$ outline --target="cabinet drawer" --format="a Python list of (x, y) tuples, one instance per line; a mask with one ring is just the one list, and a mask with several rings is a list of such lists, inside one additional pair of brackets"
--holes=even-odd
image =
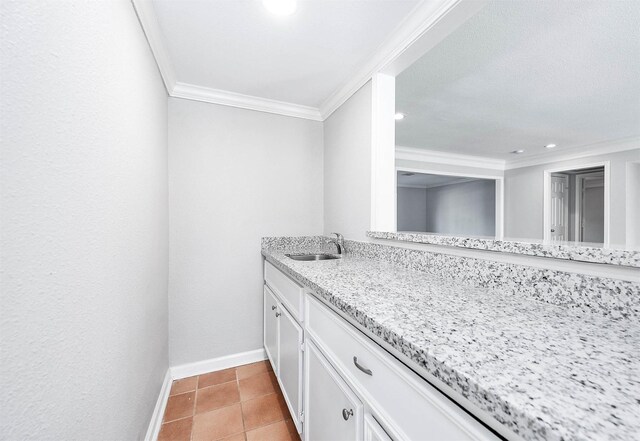
[(369, 339), (312, 295), (308, 295), (306, 302), (306, 327), (308, 334), (328, 357), (342, 371), (344, 376), (366, 403), (373, 408), (392, 438), (411, 440), (461, 441), (466, 440), (498, 440), (495, 435), (433, 387)]
[(264, 270), (264, 277), (267, 284), (275, 293), (285, 305), (287, 308), (298, 321), (302, 321), (303, 288), (266, 260)]

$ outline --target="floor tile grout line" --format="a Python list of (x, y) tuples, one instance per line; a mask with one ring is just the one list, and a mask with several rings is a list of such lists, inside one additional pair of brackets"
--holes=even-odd
[[(276, 391), (261, 395), (260, 395), (244, 401), (239, 401), (235, 402), (222, 406), (212, 409), (207, 410), (203, 412), (197, 413), (195, 411), (195, 403), (194, 406), (194, 413), (190, 415), (163, 422), (162, 424), (166, 424), (171, 423), (189, 418), (195, 418), (195, 416), (202, 415), (231, 407), (235, 405), (241, 405), (241, 412), (242, 410), (242, 404), (252, 400), (265, 397), (271, 395), (279, 395), (277, 391)], [(285, 416), (278, 420), (260, 426), (256, 426), (256, 428), (263, 427), (270, 424), (281, 421), (285, 421), (288, 419), (292, 419), (292, 417), (287, 413), (289, 417)], [(243, 428), (244, 426), (244, 411), (243, 413)], [(249, 429), (254, 430), (255, 428)]]
[(196, 388), (195, 395), (193, 412), (191, 424), (190, 436), (189, 437), (190, 441), (192, 440), (193, 435), (193, 431), (195, 415), (195, 408), (197, 401), (197, 394), (200, 378), (198, 375), (198, 378), (196, 382)]
[[(166, 416), (166, 408), (165, 410), (165, 414), (164, 412), (163, 417), (161, 425), (164, 424), (176, 421), (181, 419), (188, 418), (189, 416), (176, 418), (171, 420), (165, 420)], [(173, 395), (175, 396), (182, 395), (194, 392), (195, 391), (191, 391), (181, 394)], [(194, 415), (193, 410), (192, 408), (192, 413), (190, 416), (193, 417)], [(194, 395), (194, 407), (195, 405), (195, 400), (196, 402), (195, 396), (195, 392)]]
[(226, 381), (221, 383), (213, 384), (205, 387), (199, 388), (198, 389), (198, 390), (202, 390), (214, 387), (220, 386), (231, 383), (236, 382), (236, 380), (229, 380), (231, 381)]
[(185, 416), (187, 417), (182, 417), (169, 421), (161, 423), (164, 424), (173, 423), (175, 422), (183, 420), (190, 418), (192, 418), (192, 416)]
[(235, 373), (236, 375), (236, 381), (238, 390), (238, 394), (240, 399), (240, 405), (241, 419), (243, 428), (243, 432), (245, 440), (246, 441), (246, 428), (244, 418), (244, 412), (242, 404), (242, 399), (240, 395), (240, 380), (237, 373), (237, 369)]

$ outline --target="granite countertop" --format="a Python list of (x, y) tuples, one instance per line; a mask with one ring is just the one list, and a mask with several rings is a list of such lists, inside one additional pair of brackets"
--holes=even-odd
[(640, 268), (640, 251), (630, 249), (608, 248), (601, 245), (584, 243), (578, 244), (569, 242), (549, 243), (542, 241), (534, 241), (500, 240), (487, 237), (466, 237), (431, 234), (419, 232), (390, 232), (368, 231), (367, 236), (372, 238), (417, 243), (458, 247), (491, 251), (502, 252), (560, 259)]
[(369, 333), (380, 338), (526, 440), (640, 440), (640, 324), (635, 320), (610, 320), (599, 315), (575, 311), (492, 289), (470, 287), (423, 272), (404, 269), (387, 262), (348, 256), (340, 260), (301, 262), (287, 258), (283, 252), (268, 249), (262, 251), (267, 260), (322, 297), (336, 308), (363, 326)]

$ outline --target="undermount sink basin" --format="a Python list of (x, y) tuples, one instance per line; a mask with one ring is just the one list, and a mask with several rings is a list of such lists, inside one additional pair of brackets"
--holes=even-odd
[(303, 261), (313, 261), (326, 260), (339, 259), (343, 256), (332, 254), (284, 254), (288, 257), (294, 260)]

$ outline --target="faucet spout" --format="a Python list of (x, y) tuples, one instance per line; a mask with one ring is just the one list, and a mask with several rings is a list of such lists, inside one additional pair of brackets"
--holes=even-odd
[(344, 239), (342, 234), (338, 233), (330, 233), (336, 236), (336, 238), (329, 239), (327, 243), (333, 243), (336, 245), (337, 249), (337, 254), (342, 254), (344, 249)]

